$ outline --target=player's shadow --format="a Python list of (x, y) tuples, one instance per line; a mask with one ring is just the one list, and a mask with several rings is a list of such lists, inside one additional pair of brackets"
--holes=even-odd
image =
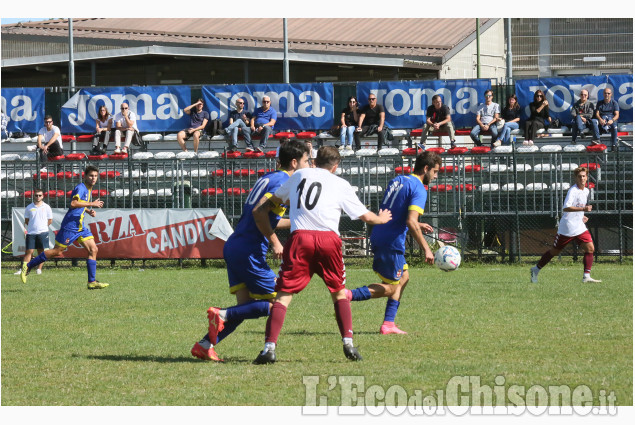
[[(83, 358), (97, 360), (122, 362), (120, 361), (141, 362), (168, 363), (204, 363), (200, 360), (192, 357), (180, 356), (169, 356), (137, 355), (84, 355), (74, 354), (70, 357), (79, 358)], [(243, 358), (227, 357), (220, 363), (251, 363), (252, 360)], [(216, 362), (208, 362), (212, 364)]]

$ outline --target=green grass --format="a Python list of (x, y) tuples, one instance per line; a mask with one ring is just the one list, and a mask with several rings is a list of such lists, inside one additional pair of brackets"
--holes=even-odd
[[(87, 291), (84, 268), (45, 268), (43, 276), (32, 275), (24, 286), (8, 267), (2, 270), (2, 405), (304, 405), (305, 399), (304, 375), (320, 375), (318, 395), (328, 395), (331, 406), (341, 403), (338, 388), (328, 391), (329, 375), (364, 375), (366, 387), (400, 385), (410, 394), (419, 389), (425, 395), (444, 388), (450, 378), (457, 375), (479, 375), (483, 384), (493, 385), (495, 376), (504, 375), (507, 386), (589, 385), (596, 397), (599, 390), (615, 391), (618, 405), (632, 405), (633, 347), (633, 265), (595, 264), (593, 275), (605, 283), (592, 285), (581, 283), (581, 264), (553, 262), (540, 274), (540, 285), (529, 284), (529, 266), (490, 265), (468, 266), (452, 273), (443, 273), (429, 266), (412, 267), (410, 281), (396, 321), (409, 335), (379, 335), (378, 330), (383, 318), (385, 299), (352, 303), (355, 339), (365, 360), (355, 364), (344, 359), (330, 296), (318, 277), (290, 305), (277, 350), (279, 362), (265, 367), (250, 364), (264, 344), (265, 319), (249, 320), (216, 348), (225, 363), (205, 363), (190, 356), (190, 348), (206, 331), (206, 310), (210, 305), (231, 306), (234, 298), (228, 293), (225, 271), (219, 268), (98, 269), (98, 278), (112, 285), (101, 291)], [(371, 269), (349, 267), (347, 287), (352, 288), (376, 281)]]

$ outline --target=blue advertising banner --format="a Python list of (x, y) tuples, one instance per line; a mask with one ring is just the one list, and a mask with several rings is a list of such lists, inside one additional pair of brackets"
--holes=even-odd
[(559, 78), (549, 78), (517, 80), (515, 86), (516, 93), (519, 103), (523, 109), (522, 118), (526, 119), (529, 115), (529, 105), (533, 100), (534, 93), (539, 89), (543, 91), (549, 104), (550, 115), (554, 118), (558, 118), (564, 125), (570, 125), (572, 118), (570, 112), (572, 106), (579, 98), (580, 90), (585, 89), (589, 92), (589, 101), (596, 105), (603, 100), (603, 90), (607, 87), (611, 88), (613, 93), (613, 99), (617, 100), (620, 108), (619, 123), (633, 123), (633, 74), (629, 75), (590, 76)]
[(363, 82), (357, 84), (357, 95), (360, 106), (366, 105), (368, 96), (372, 91), (377, 97), (378, 103), (384, 106), (386, 116), (385, 120), (390, 128), (420, 128), (424, 125), (427, 106), (432, 105), (432, 97), (437, 94), (441, 96), (444, 104), (450, 108), (454, 125), (458, 128), (475, 126), (476, 120), (476, 111), (479, 105), (484, 102), (484, 92), (491, 88), (491, 79), (475, 79), (473, 80), (450, 80), (410, 81)]
[(182, 109), (192, 104), (190, 86), (147, 86), (145, 87), (115, 87), (82, 89), (78, 92), (62, 106), (61, 115), (61, 131), (73, 133), (94, 133), (97, 114), (100, 107), (104, 105), (113, 116), (119, 112), (121, 103), (128, 101), (130, 110), (135, 113), (137, 120), (136, 124), (140, 132), (152, 132), (179, 131), (189, 126), (189, 117)]
[(278, 130), (291, 129), (303, 130), (316, 129), (330, 129), (333, 122), (333, 85), (329, 83), (314, 83), (312, 84), (264, 84), (242, 85), (225, 85), (203, 86), (202, 91), (206, 109), (210, 114), (210, 119), (220, 119), (224, 124), (228, 123), (229, 117), (228, 113), (235, 108), (235, 101), (239, 98), (245, 99), (245, 109), (251, 113), (258, 107), (262, 106), (262, 100), (263, 96), (270, 96), (271, 106), (277, 113), (277, 118), (274, 128)]
[(8, 118), (7, 131), (15, 133), (21, 132), (26, 133), (37, 133), (44, 125), (45, 104), (44, 99), (45, 93), (44, 88), (3, 88), (1, 91), (1, 104), (2, 112), (6, 114)]

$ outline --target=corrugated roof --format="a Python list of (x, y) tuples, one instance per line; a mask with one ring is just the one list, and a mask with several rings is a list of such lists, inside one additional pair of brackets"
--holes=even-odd
[[(441, 57), (475, 31), (475, 19), (442, 18), (418, 19), (407, 19), (287, 18), (290, 51), (315, 51), (415, 57)], [(76, 18), (72, 20), (75, 40), (83, 38), (139, 41), (160, 45), (177, 43), (190, 45), (280, 49), (282, 45), (282, 18), (201, 18), (197, 19), (147, 18)], [(49, 20), (6, 25), (2, 26), (2, 34), (66, 36), (68, 20)], [(482, 26), (488, 19), (481, 19)]]

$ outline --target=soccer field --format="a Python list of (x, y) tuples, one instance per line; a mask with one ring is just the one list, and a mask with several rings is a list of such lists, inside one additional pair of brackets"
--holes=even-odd
[[(444, 389), (454, 376), (480, 376), (481, 385), (494, 386), (496, 376), (504, 376), (505, 386), (587, 385), (593, 392), (595, 405), (600, 390), (613, 391), (618, 405), (632, 405), (633, 383), (633, 266), (602, 263), (594, 265), (593, 276), (605, 280), (600, 284), (581, 284), (582, 264), (554, 261), (541, 272), (539, 285), (529, 283), (529, 265), (468, 265), (448, 274), (429, 266), (415, 266), (395, 322), (409, 335), (379, 335), (386, 299), (352, 303), (355, 341), (365, 361), (355, 363), (345, 360), (329, 294), (318, 277), (291, 303), (278, 345), (278, 363), (261, 367), (251, 364), (264, 344), (265, 319), (246, 321), (216, 348), (224, 363), (203, 362), (190, 356), (189, 349), (207, 330), (206, 310), (210, 305), (229, 306), (235, 302), (227, 290), (226, 273), (222, 268), (99, 268), (97, 278), (112, 285), (100, 291), (86, 290), (86, 269), (45, 267), (43, 276), (31, 274), (25, 286), (6, 266), (2, 272), (2, 405), (304, 405), (307, 396), (303, 376), (318, 376), (317, 394), (327, 396), (329, 406), (342, 403), (340, 384), (330, 386), (328, 376), (363, 376), (365, 387), (399, 385), (409, 395), (420, 389), (424, 396)], [(369, 268), (347, 268), (347, 287), (352, 288), (377, 281)]]

